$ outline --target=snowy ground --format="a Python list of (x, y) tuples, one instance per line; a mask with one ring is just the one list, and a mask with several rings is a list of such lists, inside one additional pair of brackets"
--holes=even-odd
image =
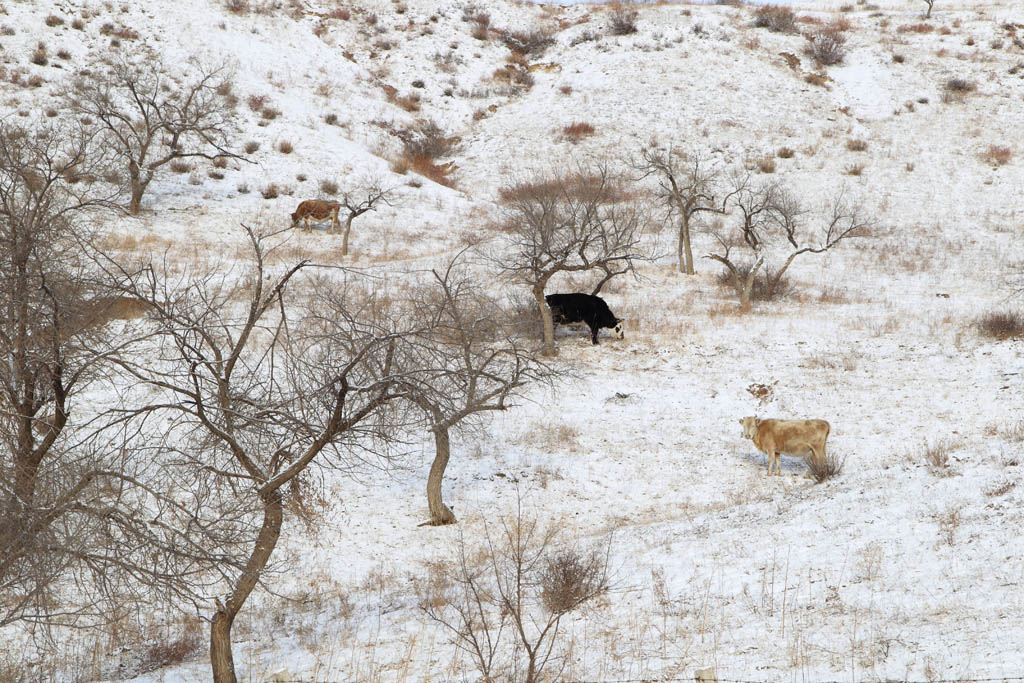
[[(454, 528), (421, 528), (429, 443), (392, 473), (329, 482), (330, 504), (319, 534), (290, 529), (277, 554), (295, 566), (275, 587), (298, 602), (256, 595), (234, 631), (241, 678), (258, 681), (281, 669), (302, 680), (476, 680), (471, 665), (419, 611), (414, 585), (429, 563), (449, 557), (460, 533), (472, 543), (524, 494), (529, 511), (586, 542), (612, 531), (616, 589), (604, 603), (576, 617), (567, 636), (575, 645), (562, 680), (692, 679), (694, 668), (715, 667), (721, 679), (802, 681), (970, 679), (1020, 675), (1024, 666), (1024, 548), (1021, 473), (1024, 460), (1024, 342), (983, 338), (973, 323), (983, 312), (1012, 309), (1008, 280), (1024, 260), (1024, 7), (1013, 2), (936, 3), (929, 33), (899, 29), (922, 23), (923, 2), (797, 8), (804, 18), (851, 21), (846, 64), (820, 71), (803, 52), (804, 38), (752, 28), (751, 8), (667, 3), (640, 9), (637, 34), (577, 42), (585, 33), (606, 34), (608, 8), (485, 2), (493, 28), (552, 28), (557, 43), (535, 62), (533, 88), (514, 95), (492, 77), (509, 53), (499, 41), (473, 39), (460, 2), (260, 3), (237, 15), (214, 1), (132, 3), (37, 0), (0, 6), (4, 73), (43, 74), (39, 89), (0, 83), (0, 114), (14, 120), (35, 121), (60, 82), (110, 46), (100, 29), (105, 22), (132, 27), (173, 65), (194, 54), (235, 59), (244, 130), (238, 140), (260, 142), (254, 165), (232, 163), (224, 180), (166, 174), (153, 184), (142, 217), (110, 221), (111, 244), (133, 239), (187, 261), (205, 253), (231, 253), (241, 243), (240, 220), (280, 222), (327, 177), (343, 186), (375, 176), (396, 188), (396, 205), (357, 219), (351, 261), (386, 270), (437, 262), (489, 226), (501, 185), (561, 159), (622, 161), (652, 140), (704, 150), (726, 166), (750, 165), (787, 145), (796, 156), (776, 159), (776, 175), (814, 206), (844, 187), (880, 217), (876, 235), (797, 262), (791, 271), (795, 294), (740, 316), (712, 261), (698, 259), (698, 276), (680, 277), (669, 257), (642, 269), (641, 280), (615, 283), (606, 298), (616, 314), (630, 320), (626, 338), (591, 346), (578, 330), (561, 337), (561, 362), (577, 366), (580, 377), (552, 392), (539, 390), (479, 432), (455, 440), (445, 491), (461, 522)], [(841, 477), (814, 485), (797, 459), (783, 457), (783, 477), (765, 478), (765, 460), (741, 435), (738, 418), (752, 415), (826, 418), (832, 425), (829, 449), (847, 459)], [(463, 139), (455, 154), (455, 190), (390, 170), (399, 145), (373, 121), (409, 125), (421, 116)], [(112, 678), (119, 660), (104, 644), (83, 643), (68, 651), (65, 678)], [(202, 681), (210, 676), (202, 647), (190, 660), (140, 676), (139, 681)], [(295, 233), (295, 254), (337, 261), (335, 236)], [(975, 81), (978, 89), (961, 101), (943, 103), (942, 84), (954, 76)], [(72, 55), (37, 67), (27, 58), (40, 40)], [(952, 465), (938, 474), (925, 465), (924, 451), (947, 442)], [(578, 120), (593, 124), (596, 133), (575, 145), (562, 139), (561, 128)], [(419, 113), (389, 103), (383, 84), (421, 97)], [(282, 113), (266, 125), (243, 102), (260, 94)], [(1011, 147), (1010, 163), (994, 167), (980, 157), (992, 145)], [(286, 192), (266, 201), (258, 191), (273, 182)], [(773, 387), (763, 402), (747, 390), (755, 383)], [(809, 71), (828, 75), (824, 88), (803, 80)], [(352, 9), (348, 21), (325, 16), (341, 5)], [(703, 256), (712, 242), (700, 235), (694, 251)], [(66, 18), (60, 27), (43, 24), (49, 13)], [(847, 149), (852, 138), (867, 142), (866, 152)], [(779, 53), (800, 57), (794, 70)], [(152, 627), (172, 635), (179, 623)], [(69, 24), (86, 13), (83, 31)]]

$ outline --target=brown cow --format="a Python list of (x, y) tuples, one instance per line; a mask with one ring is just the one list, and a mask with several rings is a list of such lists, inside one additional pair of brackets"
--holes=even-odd
[(310, 230), (310, 220), (322, 221), (331, 218), (331, 225), (327, 233), (337, 230), (340, 234), (340, 226), (338, 218), (340, 205), (337, 201), (321, 200), (305, 200), (300, 203), (295, 212), (291, 214), (292, 228), (300, 221), (304, 221), (306, 231)]
[(825, 460), (826, 441), (830, 432), (829, 422), (822, 420), (798, 420), (760, 419), (753, 417), (745, 417), (739, 421), (743, 428), (743, 436), (752, 440), (755, 446), (768, 456), (768, 476), (771, 476), (772, 466), (774, 464), (777, 476), (780, 472), (780, 453), (805, 457), (810, 453), (815, 459)]

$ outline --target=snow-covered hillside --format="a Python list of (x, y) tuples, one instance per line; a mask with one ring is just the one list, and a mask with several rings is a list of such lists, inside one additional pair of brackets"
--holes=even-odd
[[(615, 280), (602, 295), (627, 324), (626, 338), (593, 345), (580, 331), (562, 332), (558, 362), (576, 367), (575, 380), (531, 392), (522, 404), (455, 440), (444, 491), (460, 522), (450, 527), (417, 527), (427, 516), (423, 489), (434, 446), (427, 439), (394, 471), (330, 480), (320, 529), (290, 528), (275, 557), (290, 563), (244, 610), (235, 629), (235, 659), (243, 680), (392, 681), (477, 681), (472, 662), (418, 606), (431, 566), (452, 558), (459, 539), (476, 548), (522, 500), (529, 514), (585, 546), (611, 535), (612, 594), (563, 622), (560, 646), (572, 645), (557, 681), (692, 680), (694, 670), (713, 666), (721, 680), (770, 681), (987, 679), (1024, 673), (1024, 385), (1024, 338), (997, 341), (978, 331), (982, 314), (1021, 309), (1010, 283), (1024, 268), (1024, 6), (1011, 0), (938, 1), (926, 22), (921, 1), (795, 6), (801, 31), (843, 19), (848, 52), (842, 65), (819, 67), (805, 52), (804, 36), (754, 27), (754, 7), (669, 3), (637, 7), (636, 33), (611, 35), (609, 6), (415, 0), (12, 1), (0, 6), (0, 116), (27, 125), (43, 121), (60, 85), (96, 58), (149, 45), (172, 70), (193, 56), (232, 63), (241, 126), (236, 144), (259, 143), (249, 163), (232, 160), (217, 179), (207, 161), (156, 178), (137, 217), (111, 217), (103, 227), (112, 246), (161, 250), (184, 262), (207, 254), (232, 255), (244, 241), (240, 221), (286, 225), (299, 200), (322, 197), (322, 180), (347, 189), (376, 180), (394, 190), (392, 203), (355, 220), (348, 263), (384, 272), (435, 266), (469, 243), (501, 244), (499, 189), (536, 172), (596, 161), (622, 168), (648, 144), (698, 150), (716, 163), (780, 180), (815, 209), (843, 190), (878, 218), (873, 234), (793, 262), (790, 295), (741, 314), (708, 253), (715, 245), (706, 232), (696, 234), (697, 276), (680, 275), (671, 255), (641, 267), (639, 280)], [(781, 477), (766, 478), (766, 459), (741, 435), (740, 417), (826, 418), (833, 426), (828, 448), (846, 461), (840, 475), (820, 485), (805, 477), (802, 460), (783, 457)], [(70, 639), (61, 663), (34, 669), (67, 680), (118, 679), (156, 638), (175, 639), (183, 622), (143, 624), (136, 639)], [(400, 131), (432, 122), (459, 143), (440, 162), (454, 162), (446, 187), (403, 167)], [(204, 681), (210, 677), (205, 644), (176, 664), (138, 675), (138, 681)], [(291, 234), (295, 258), (338, 263), (339, 238), (322, 229)], [(515, 63), (495, 30), (550, 32), (552, 45)], [(593, 133), (573, 142), (563, 131), (571, 123), (591, 124)], [(926, 451), (945, 448), (947, 467), (929, 466)], [(949, 94), (950, 78), (972, 83), (970, 93)], [(525, 296), (514, 284), (494, 281), (494, 291)], [(674, 252), (669, 225), (658, 238), (666, 253)], [(113, 46), (107, 23), (130, 31)], [(41, 42), (47, 47), (45, 66), (29, 59)], [(557, 279), (550, 292), (588, 284)]]

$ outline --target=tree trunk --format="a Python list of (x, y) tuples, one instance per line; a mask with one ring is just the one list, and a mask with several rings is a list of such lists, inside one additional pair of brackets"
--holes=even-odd
[(348, 256), (348, 250), (349, 236), (352, 223), (354, 217), (350, 215), (346, 220), (343, 238), (343, 242), (341, 252), (341, 256)]
[(214, 683), (237, 683), (234, 667), (230, 632), (235, 618), (256, 585), (262, 572), (275, 548), (280, 536), (283, 518), (283, 509), (282, 498), (278, 489), (274, 490), (261, 495), (264, 503), (264, 517), (263, 524), (246, 567), (224, 605), (218, 604), (218, 609), (213, 618), (211, 629), (210, 655)]
[(740, 294), (741, 298), (740, 305), (741, 312), (749, 312), (751, 309), (751, 293), (756, 274), (763, 263), (763, 259), (759, 258), (747, 275)]
[(427, 487), (427, 497), (431, 518), (429, 525), (438, 526), (456, 523), (456, 518), (450, 509), (443, 503), (442, 492), (442, 486), (443, 476), (450, 457), (450, 444), (449, 431), (446, 426), (437, 426), (433, 429), (435, 444), (435, 457), (428, 476)]
[(551, 311), (546, 302), (544, 295), (546, 281), (533, 287), (533, 294), (540, 310), (543, 323), (544, 333), (544, 345), (542, 349), (542, 355), (550, 357), (557, 355), (558, 352), (554, 342), (554, 332), (553, 321)]
[(142, 196), (146, 185), (142, 182), (141, 170), (137, 164), (133, 161), (129, 167), (130, 189), (129, 212), (130, 216), (136, 216), (140, 212)]
[(684, 212), (681, 217), (680, 222), (679, 238), (677, 250), (679, 259), (679, 264), (680, 272), (690, 275), (695, 274), (694, 260), (692, 253), (689, 220), (689, 215)]

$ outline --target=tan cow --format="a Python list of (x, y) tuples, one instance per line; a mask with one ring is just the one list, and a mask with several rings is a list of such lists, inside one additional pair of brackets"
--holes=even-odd
[(823, 462), (826, 451), (826, 441), (830, 432), (829, 422), (822, 420), (799, 420), (759, 419), (755, 417), (745, 417), (739, 421), (743, 428), (743, 436), (752, 440), (755, 446), (768, 457), (768, 476), (771, 476), (773, 463), (777, 476), (780, 472), (780, 454), (805, 457), (809, 454)]
[(338, 218), (340, 205), (337, 201), (321, 200), (305, 200), (300, 203), (295, 212), (291, 214), (292, 228), (300, 221), (304, 221), (306, 231), (310, 230), (310, 220), (322, 221), (331, 218), (331, 226), (327, 233), (337, 230), (340, 234), (340, 226)]

